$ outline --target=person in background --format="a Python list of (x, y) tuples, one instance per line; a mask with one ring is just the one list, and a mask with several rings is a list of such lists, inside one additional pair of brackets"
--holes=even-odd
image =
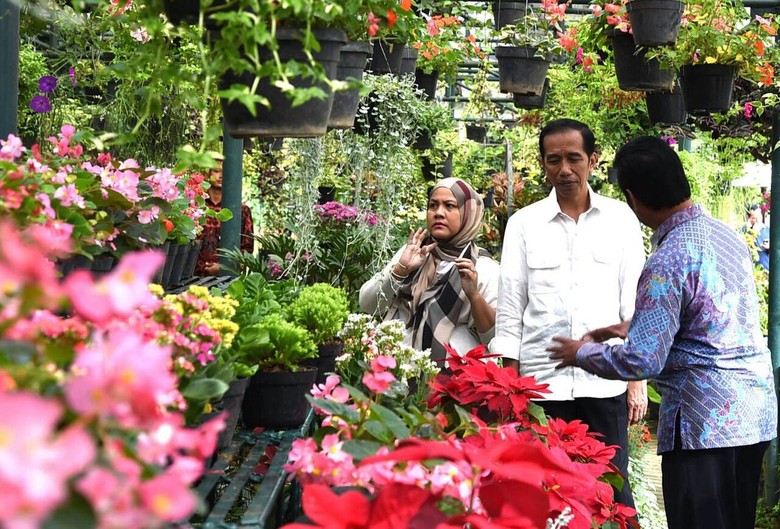
[(770, 244), (769, 233), (769, 226), (765, 224), (762, 212), (760, 206), (754, 205), (749, 208), (748, 213), (747, 223), (743, 230), (745, 233), (749, 233), (753, 236), (753, 240), (757, 253), (757, 259), (756, 263), (766, 270), (769, 270), (769, 248)]
[[(646, 136), (630, 142), (620, 149), (615, 159), (619, 185), (639, 220), (654, 230), (652, 239), (655, 249), (646, 262), (637, 290), (636, 307), (632, 320), (590, 331), (589, 342), (560, 337), (550, 349), (552, 358), (565, 370), (574, 365), (608, 378), (627, 380), (654, 378), (659, 386), (662, 398), (658, 429), (658, 451), (662, 458), (663, 495), (669, 529), (753, 529), (763, 456), (771, 439), (777, 435), (777, 404), (770, 353), (765, 345), (759, 326), (759, 305), (754, 283), (752, 259), (744, 239), (727, 225), (706, 215), (690, 198), (690, 186), (678, 156), (662, 139)], [(622, 346), (595, 343), (614, 336), (628, 338)]]
[[(202, 244), (195, 270), (195, 275), (202, 277), (220, 275), (220, 263), (217, 251), (220, 247), (221, 229), (221, 222), (214, 217), (207, 217), (205, 225), (199, 237)], [(254, 233), (253, 222), (250, 209), (245, 203), (241, 205), (241, 226), (240, 249), (245, 252), (252, 253), (254, 249)], [(209, 177), (210, 186), (206, 203), (208, 207), (216, 211), (221, 210), (222, 194), (222, 169), (212, 171)]]
[(515, 366), (523, 376), (535, 376), (538, 382), (548, 384), (550, 393), (538, 402), (549, 416), (569, 421), (581, 420), (607, 444), (620, 447), (612, 461), (625, 478), (622, 489), (615, 490), (615, 500), (630, 507), (635, 507), (628, 480), (628, 423), (640, 420), (647, 411), (646, 383), (607, 380), (575, 367), (557, 370), (546, 349), (554, 336), (582, 337), (588, 330), (630, 317), (633, 311), (636, 284), (645, 259), (643, 240), (638, 221), (626, 204), (594, 193), (587, 181), (598, 159), (593, 132), (585, 123), (570, 119), (559, 119), (546, 124), (539, 136), (540, 161), (545, 175), (553, 189), (548, 197), (519, 210), (509, 219), (503, 244), (495, 335), (489, 350), (504, 357), (504, 366)]
[(498, 289), (498, 265), (486, 250), (478, 247), (474, 241), (480, 232), (483, 219), (483, 204), (481, 196), (466, 182), (457, 178), (444, 178), (434, 186), (429, 197), (427, 215), (427, 229), (420, 228), (411, 232), (407, 242), (393, 257), (389, 264), (361, 287), (359, 301), (361, 309), (368, 313), (378, 313), (386, 319), (400, 319), (406, 323), (406, 343), (419, 350), (431, 349), (432, 360), (443, 360), (446, 355), (444, 343), (463, 354), (480, 344), (486, 344), (492, 338), (495, 319), (495, 305)]

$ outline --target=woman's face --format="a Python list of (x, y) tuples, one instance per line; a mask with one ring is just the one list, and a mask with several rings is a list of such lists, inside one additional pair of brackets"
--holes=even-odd
[(454, 237), (461, 229), (461, 220), (460, 213), (457, 201), (453, 193), (447, 188), (441, 187), (434, 190), (430, 197), (428, 202), (427, 219), (428, 230), (434, 239), (442, 241), (447, 241)]

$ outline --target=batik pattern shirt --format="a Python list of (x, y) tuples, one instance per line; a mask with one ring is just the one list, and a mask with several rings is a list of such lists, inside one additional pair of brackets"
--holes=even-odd
[(577, 364), (602, 376), (630, 380), (655, 378), (662, 396), (658, 430), (658, 453), (674, 450), (675, 419), (679, 413), (681, 447), (686, 450), (750, 445), (775, 438), (777, 410), (770, 355), (760, 331), (757, 296), (753, 276), (753, 262), (743, 237), (730, 227), (704, 214), (698, 206), (691, 206), (667, 219), (653, 235), (654, 252), (649, 258), (640, 277), (635, 310), (625, 344), (614, 346), (593, 343), (583, 345), (577, 353)]
[[(199, 238), (202, 244), (195, 270), (195, 275), (200, 276), (205, 276), (209, 274), (204, 268), (210, 263), (219, 262), (220, 258), (217, 252), (220, 247), (221, 231), (221, 222), (214, 216), (206, 218), (206, 222)], [(242, 204), (241, 211), (240, 249), (245, 252), (252, 253), (254, 249), (253, 222), (250, 209), (247, 205)], [(220, 211), (222, 207), (207, 200), (206, 205), (215, 211)]]

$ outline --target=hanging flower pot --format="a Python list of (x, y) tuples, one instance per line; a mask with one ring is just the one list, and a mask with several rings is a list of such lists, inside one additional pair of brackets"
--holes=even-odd
[(646, 104), (649, 118), (652, 124), (671, 125), (686, 123), (687, 115), (682, 91), (676, 82), (674, 90), (670, 92), (649, 92), (646, 96)]
[(673, 45), (676, 41), (681, 23), (684, 4), (681, 0), (631, 0), (626, 6), (633, 34), (634, 43), (638, 46), (660, 46)]
[(375, 40), (372, 57), (367, 69), (372, 73), (378, 75), (390, 73), (400, 74), (405, 44), (400, 42), (380, 40)]
[(439, 75), (439, 71), (433, 70), (429, 74), (418, 68), (415, 71), (415, 88), (421, 90), (427, 99), (432, 100), (436, 97), (435, 96)]
[(431, 149), (434, 147), (433, 137), (433, 133), (426, 129), (420, 129), (412, 144), (412, 148), (419, 151)]
[(480, 125), (466, 125), (466, 135), (467, 139), (480, 143), (484, 143), (486, 139), (487, 135), (487, 127)]
[(542, 95), (545, 80), (550, 63), (550, 57), (541, 58), (535, 56), (536, 48), (524, 46), (520, 47), (510, 46), (497, 46), (494, 51), (498, 63), (499, 75), (499, 86), (502, 91), (523, 94)]
[[(372, 49), (372, 45), (368, 43), (356, 42), (350, 42), (341, 48), (340, 57), (337, 67), (336, 78), (341, 81), (352, 79), (358, 81), (362, 80), (368, 57)], [(349, 129), (353, 127), (354, 121), (360, 98), (359, 87), (346, 90), (335, 92), (327, 129)]]
[[(293, 107), (289, 98), (267, 78), (260, 79), (257, 93), (267, 98), (270, 103), (270, 109), (260, 104), (255, 106), (256, 116), (252, 116), (248, 108), (239, 101), (228, 102), (223, 99), (222, 105), (226, 129), (232, 137), (317, 137), (326, 133), (333, 100), (333, 93), (326, 83), (300, 76), (289, 79), (294, 87), (303, 89), (317, 87), (323, 90), (329, 96), (324, 99), (313, 98), (300, 105)], [(314, 29), (313, 33), (320, 45), (320, 51), (312, 52), (313, 57), (324, 69), (329, 79), (335, 78), (340, 49), (346, 40), (344, 31), (335, 29)], [(281, 62), (293, 60), (304, 63), (308, 60), (303, 47), (298, 30), (290, 28), (277, 28), (278, 52)], [(225, 89), (235, 84), (252, 84), (255, 76), (250, 73), (237, 74), (231, 71), (220, 79), (220, 88)], [(265, 47), (258, 47), (259, 61), (265, 62), (273, 58), (271, 50)]]
[(526, 3), (522, 2), (508, 2), (501, 0), (493, 0), (492, 7), (495, 28), (498, 30), (502, 29), (505, 25), (514, 25), (516, 22), (524, 17), (526, 12)]
[(405, 46), (403, 51), (401, 65), (399, 71), (399, 75), (411, 75), (415, 73), (418, 56), (418, 50), (413, 47), (409, 46)]
[(611, 34), (616, 75), (620, 89), (628, 91), (671, 91), (675, 75), (673, 71), (662, 69), (657, 58), (647, 59), (645, 49), (641, 48), (637, 51), (633, 38), (629, 33), (616, 31)]
[(546, 77), (541, 95), (532, 95), (514, 94), (513, 99), (514, 104), (517, 108), (524, 109), (536, 109), (543, 108), (545, 103), (550, 84), (550, 79)]
[(686, 111), (691, 114), (723, 113), (728, 111), (731, 106), (736, 76), (736, 67), (732, 65), (706, 64), (681, 66), (680, 75), (680, 80)]

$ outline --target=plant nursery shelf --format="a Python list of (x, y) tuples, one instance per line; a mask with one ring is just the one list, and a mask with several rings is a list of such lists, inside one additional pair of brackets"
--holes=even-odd
[(219, 454), (195, 489), (204, 506), (204, 511), (196, 514), (186, 523), (176, 527), (198, 527), (204, 529), (238, 529), (242, 528), (271, 529), (293, 520), (300, 515), (301, 488), (296, 481), (287, 484), (287, 473), (284, 468), (294, 440), (306, 436), (310, 430), (315, 413), (310, 409), (304, 424), (293, 430), (264, 431), (258, 432), (241, 431), (234, 436), (230, 448)]

